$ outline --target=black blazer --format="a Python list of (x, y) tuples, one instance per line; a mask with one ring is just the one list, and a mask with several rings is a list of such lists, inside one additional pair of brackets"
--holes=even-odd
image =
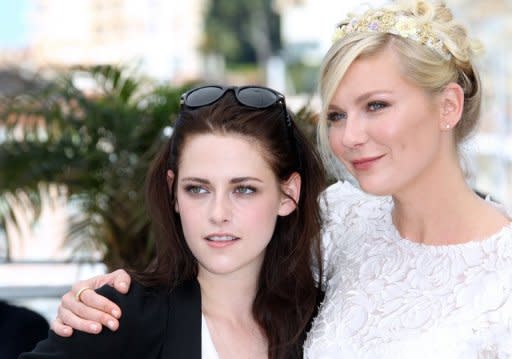
[(8, 359), (17, 358), (20, 353), (33, 349), (39, 341), (47, 337), (49, 327), (48, 323), (44, 317), (38, 313), (27, 308), (15, 306), (0, 300), (0, 358), (4, 358)]
[(201, 359), (201, 300), (199, 284), (196, 280), (190, 280), (170, 291), (169, 288), (149, 288), (133, 281), (128, 294), (124, 295), (119, 293), (114, 289), (108, 286), (101, 287), (98, 292), (118, 304), (123, 312), (118, 330), (114, 333), (107, 328), (103, 328), (101, 333), (97, 335), (76, 331), (70, 338), (62, 338), (50, 330), (48, 338), (37, 345), (33, 352), (23, 354), (18, 358), (29, 359), (41, 359), (45, 358), (60, 359), (120, 358), (127, 359)]

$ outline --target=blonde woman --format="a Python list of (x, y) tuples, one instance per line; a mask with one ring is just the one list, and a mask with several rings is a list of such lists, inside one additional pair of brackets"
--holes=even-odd
[[(357, 182), (359, 189), (342, 180), (326, 190), (323, 202), (326, 222), (324, 228), (325, 299), (309, 333), (305, 345), (305, 358), (512, 358), (512, 226), (510, 216), (496, 205), (477, 196), (467, 184), (460, 163), (460, 145), (471, 134), (478, 122), (481, 99), (481, 87), (474, 60), (477, 48), (469, 38), (466, 29), (453, 19), (451, 11), (441, 2), (410, 1), (396, 3), (349, 17), (338, 26), (332, 46), (323, 62), (320, 85), (323, 109), (318, 133), (323, 156), (336, 167), (341, 163)], [(76, 326), (86, 323), (70, 312), (80, 313), (84, 304), (64, 300), (60, 320)], [(87, 304), (102, 309), (103, 300), (89, 291)], [(97, 319), (100, 312), (96, 310), (89, 318)], [(63, 328), (57, 320), (53, 327)], [(105, 315), (102, 321), (115, 319)]]

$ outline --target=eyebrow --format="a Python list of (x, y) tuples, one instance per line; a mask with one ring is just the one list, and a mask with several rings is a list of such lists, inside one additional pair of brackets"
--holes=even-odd
[[(392, 93), (392, 91), (386, 90), (374, 90), (376, 91), (372, 91), (365, 93), (364, 93), (357, 97), (355, 100), (356, 103), (360, 103), (375, 95), (380, 94), (388, 94)], [(334, 104), (329, 104), (328, 109), (329, 110), (342, 110), (340, 107)]]
[[(238, 177), (232, 178), (229, 182), (232, 184), (243, 183), (241, 182), (251, 181), (264, 182), (260, 179), (255, 177), (245, 176), (247, 177)], [(196, 182), (204, 184), (208, 184), (211, 182), (206, 179), (198, 177), (185, 177), (181, 179), (181, 182), (190, 181)]]
[(379, 94), (388, 94), (392, 92), (393, 91), (385, 90), (374, 90), (376, 91), (371, 91), (363, 94), (357, 97), (356, 99), (356, 103), (364, 102), (364, 101), (373, 96)]

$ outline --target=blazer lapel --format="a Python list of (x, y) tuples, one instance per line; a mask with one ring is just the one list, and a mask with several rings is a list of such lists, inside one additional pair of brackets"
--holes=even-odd
[(169, 294), (169, 304), (167, 324), (167, 333), (162, 352), (162, 358), (169, 359), (201, 359), (201, 298), (199, 285), (197, 280), (189, 280), (172, 290)]

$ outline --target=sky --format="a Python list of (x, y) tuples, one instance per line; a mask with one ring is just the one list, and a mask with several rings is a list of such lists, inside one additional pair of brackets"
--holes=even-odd
[(28, 0), (0, 0), (0, 49), (9, 48), (19, 48), (26, 44), (26, 22), (25, 18), (26, 14), (25, 10), (28, 5)]

